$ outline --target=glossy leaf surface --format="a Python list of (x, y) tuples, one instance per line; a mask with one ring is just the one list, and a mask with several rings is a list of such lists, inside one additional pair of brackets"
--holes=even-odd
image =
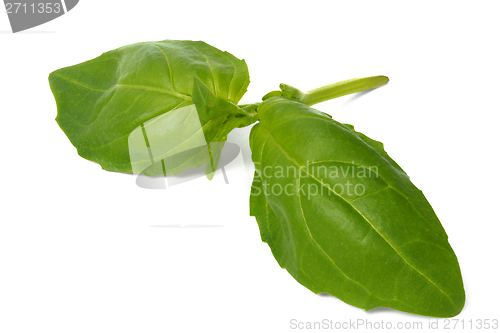
[(449, 317), (457, 315), (463, 308), (465, 297), (459, 265), (443, 227), (421, 191), (414, 186), (407, 175), (385, 152), (381, 143), (355, 132), (352, 126), (338, 123), (328, 116), (301, 103), (278, 97), (270, 97), (264, 101), (258, 110), (260, 121), (251, 131), (252, 158), (256, 167), (250, 202), (251, 215), (256, 217), (263, 241), (268, 243), (278, 263), (303, 285), (316, 293), (326, 292), (350, 304), (367, 310), (377, 307), (388, 307), (407, 312), (436, 317)]
[[(58, 112), (56, 120), (82, 157), (99, 163), (105, 170), (125, 172), (133, 172), (128, 145), (129, 135), (135, 130), (160, 116), (173, 110), (182, 109), (184, 113), (178, 113), (173, 121), (191, 118), (192, 109), (183, 107), (195, 104), (203, 109), (204, 103), (200, 98), (197, 103), (192, 93), (196, 90), (199, 97), (211, 95), (219, 104), (225, 106), (226, 114), (219, 110), (212, 122), (206, 112), (206, 107), (201, 123), (206, 139), (207, 150), (211, 153), (211, 141), (224, 142), (230, 126), (239, 126), (245, 114), (235, 105), (244, 94), (249, 83), (249, 77), (246, 63), (203, 42), (166, 40), (158, 42), (146, 42), (125, 46), (105, 53), (94, 59), (77, 65), (56, 70), (49, 77), (50, 86), (57, 102)], [(177, 173), (194, 166), (199, 167), (209, 160), (197, 157), (177, 164), (169, 171)], [(188, 132), (184, 134), (176, 131), (180, 146), (191, 137)], [(213, 123), (225, 123), (225, 130), (213, 130)], [(156, 129), (150, 132), (168, 136), (167, 130)], [(221, 150), (223, 144), (219, 144), (214, 151), (214, 156)], [(213, 162), (206, 165), (208, 169), (213, 169)], [(240, 118), (236, 123), (234, 119), (238, 113)], [(204, 89), (201, 93), (200, 86)]]

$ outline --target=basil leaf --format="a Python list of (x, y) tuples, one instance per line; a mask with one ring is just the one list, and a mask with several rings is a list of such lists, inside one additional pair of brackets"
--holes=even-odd
[(247, 126), (256, 121), (257, 121), (257, 112), (249, 112), (222, 98), (217, 96), (199, 79), (195, 77), (193, 93), (192, 97), (197, 109), (202, 128), (203, 128), (206, 141), (209, 145), (209, 149), (210, 163), (207, 163), (206, 169), (206, 173), (211, 179), (216, 169), (220, 159), (223, 146), (223, 142), (227, 141), (227, 136), (234, 128)]
[[(234, 119), (238, 114), (236, 105), (246, 91), (249, 81), (248, 69), (245, 62), (226, 52), (221, 51), (203, 42), (166, 40), (158, 42), (146, 42), (125, 46), (105, 53), (94, 59), (77, 65), (56, 70), (49, 75), (49, 82), (57, 103), (58, 113), (56, 120), (82, 157), (101, 164), (102, 168), (110, 171), (133, 172), (129, 150), (129, 137), (131, 133), (149, 125), (149, 134), (160, 136), (155, 139), (148, 136), (148, 140), (167, 145), (162, 151), (174, 151), (171, 141), (162, 143), (160, 139), (170, 136), (156, 125), (151, 125), (162, 116), (175, 110), (183, 110), (161, 123), (168, 128), (169, 122), (175, 123), (193, 116), (193, 109), (184, 107), (195, 104), (193, 92), (201, 83), (207, 90), (202, 94), (212, 94), (220, 104), (231, 105), (224, 116), (223, 111), (217, 114), (217, 125), (225, 124), (226, 128), (218, 132), (215, 128), (206, 129), (212, 124), (206, 113), (199, 125), (210, 140), (219, 140), (216, 149), (211, 149), (211, 141), (206, 141), (205, 146), (193, 150), (201, 153), (193, 157), (174, 158), (167, 169), (157, 168), (162, 156), (157, 156), (145, 164), (153, 163), (146, 175), (169, 171), (175, 174), (193, 166), (198, 167), (214, 158), (211, 153), (219, 154), (230, 126), (238, 126), (241, 122), (252, 123), (255, 119), (224, 122), (224, 117)], [(182, 152), (181, 147), (192, 141), (189, 130), (177, 130), (169, 135), (179, 137), (177, 151)], [(216, 165), (212, 160), (208, 169), (214, 172)], [(240, 110), (238, 117), (245, 118), (246, 114)], [(138, 160), (138, 164), (142, 165), (143, 160)], [(202, 106), (200, 101), (196, 106)]]
[(465, 296), (459, 264), (441, 224), (421, 191), (414, 186), (407, 175), (385, 152), (382, 144), (354, 131), (352, 126), (342, 124), (300, 102), (278, 97), (269, 97), (258, 108), (260, 122), (252, 128), (250, 142), (256, 170), (250, 201), (250, 214), (256, 217), (263, 241), (268, 243), (277, 261), (300, 283), (316, 293), (326, 292), (337, 297), (347, 303), (367, 310), (377, 307), (388, 307), (407, 312), (436, 317), (449, 317), (457, 315), (464, 306)]

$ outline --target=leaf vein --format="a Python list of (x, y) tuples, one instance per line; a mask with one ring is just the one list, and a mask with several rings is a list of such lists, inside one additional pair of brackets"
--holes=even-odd
[[(396, 253), (404, 262), (427, 280), (439, 290), (443, 294), (444, 294), (455, 307), (456, 305), (447, 293), (446, 293), (428, 277), (409, 262), (406, 259), (389, 241), (383, 235), (360, 211), (350, 202), (343, 198), (334, 191), (320, 180), (315, 177), (306, 170), (305, 171), (308, 175), (330, 191), (339, 198), (351, 206), (380, 236)], [(276, 140), (270, 131), (269, 131), (264, 127), (262, 127), (264, 131), (266, 131), (268, 135), (274, 142), (278, 148), (286, 158), (300, 168), (301, 166), (296, 160), (292, 158)], [(305, 218), (303, 213), (302, 206), (300, 199), (300, 192), (299, 194), (300, 208), (305, 222)]]
[[(298, 197), (300, 210), (304, 223), (309, 234), (310, 238), (330, 261), (331, 261), (335, 268), (339, 271), (349, 280), (361, 286), (369, 294), (376, 297), (376, 296), (371, 293), (364, 285), (348, 276), (336, 263), (331, 257), (321, 246), (315, 239), (312, 234), (308, 225), (307, 220), (305, 216), (302, 204), (300, 193), (298, 193)], [(300, 188), (300, 178), (301, 180), (300, 176), (297, 180), (298, 180), (298, 188)]]
[(136, 85), (122, 84), (116, 84), (117, 89), (118, 88), (122, 88), (120, 87), (126, 88), (142, 90), (152, 91), (170, 95), (187, 100), (190, 100), (191, 98), (190, 96), (180, 93), (174, 91), (170, 91), (165, 89), (151, 87), (145, 86)]
[(208, 58), (205, 54), (200, 51), (195, 47), (189, 43), (188, 45), (191, 46), (191, 47), (205, 58), (205, 62), (206, 62), (210, 70), (213, 80), (214, 89), (214, 93), (217, 97), (218, 95), (218, 83), (215, 76), (214, 72), (208, 60)]
[(101, 89), (93, 88), (84, 84), (80, 82), (62, 75), (54, 73), (51, 74), (58, 77), (59, 77), (67, 81), (78, 85), (90, 90), (97, 91), (105, 92), (108, 90), (106, 89)]
[(163, 55), (167, 63), (168, 68), (169, 72), (170, 81), (171, 85), (172, 91), (176, 91), (175, 90), (173, 82), (172, 70), (171, 69), (170, 63), (167, 56), (161, 48), (155, 42), (155, 45), (160, 51)]

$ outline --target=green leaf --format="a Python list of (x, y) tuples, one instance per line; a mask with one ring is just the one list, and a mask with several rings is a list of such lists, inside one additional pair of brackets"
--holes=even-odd
[[(148, 138), (136, 136), (133, 141), (137, 149), (147, 149), (133, 154), (143, 158), (133, 162), (143, 167), (155, 163), (144, 173), (152, 175), (161, 172), (178, 173), (190, 167), (198, 167), (209, 161), (212, 155), (209, 140), (201, 148), (193, 147), (193, 126), (203, 126), (203, 131), (208, 130), (207, 138), (211, 136), (214, 129), (205, 127), (211, 119), (205, 117), (200, 122), (190, 106), (194, 104), (193, 92), (201, 83), (209, 93), (213, 95), (219, 104), (232, 105), (227, 111), (217, 110), (217, 122), (224, 123), (224, 118), (235, 118), (235, 106), (244, 94), (249, 83), (248, 69), (245, 62), (202, 42), (165, 40), (158, 42), (146, 42), (125, 46), (105, 53), (94, 59), (77, 65), (56, 70), (50, 74), (49, 80), (58, 108), (57, 122), (82, 157), (98, 163), (107, 171), (133, 172), (134, 168), (131, 162), (129, 142), (131, 133), (144, 130)], [(163, 162), (162, 168), (158, 168), (162, 156), (148, 157), (148, 141), (155, 141), (162, 154), (171, 157), (172, 161)], [(219, 140), (214, 155), (221, 150), (227, 134), (226, 129), (211, 139)], [(183, 126), (182, 119), (190, 119), (189, 128), (171, 129), (170, 122)], [(171, 143), (160, 140), (177, 137), (177, 147)], [(181, 110), (175, 116), (164, 118), (161, 117), (175, 110)], [(183, 153), (186, 149), (191, 149), (191, 155)], [(235, 123), (229, 120), (228, 128)], [(212, 162), (209, 169), (216, 167)], [(172, 157), (175, 152), (181, 155)], [(173, 130), (170, 134), (164, 131)]]
[(214, 95), (212, 91), (199, 79), (195, 77), (193, 93), (192, 97), (197, 109), (200, 121), (205, 137), (209, 149), (210, 163), (207, 163), (206, 169), (206, 173), (211, 179), (215, 171), (219, 162), (224, 142), (227, 140), (227, 136), (234, 128), (247, 126), (256, 121), (257, 121), (257, 112), (252, 113), (245, 110), (222, 98)]
[(407, 312), (436, 317), (449, 317), (457, 315), (464, 306), (465, 296), (459, 265), (443, 227), (421, 191), (414, 186), (407, 175), (385, 152), (382, 144), (354, 131), (353, 126), (341, 124), (302, 103), (279, 97), (270, 97), (261, 104), (258, 110), (260, 121), (251, 131), (252, 158), (256, 167), (250, 202), (251, 215), (256, 217), (263, 241), (268, 243), (278, 263), (303, 285), (316, 293), (326, 292), (350, 304), (367, 310), (377, 307), (388, 307)]

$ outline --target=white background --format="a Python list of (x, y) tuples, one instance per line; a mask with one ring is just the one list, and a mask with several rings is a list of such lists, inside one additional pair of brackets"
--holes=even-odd
[[(133, 176), (103, 171), (98, 165), (81, 158), (54, 120), (57, 110), (47, 79), (51, 71), (99, 56), (102, 52), (140, 41), (170, 39), (202, 40), (247, 61), (252, 82), (242, 102), (254, 102), (283, 82), (306, 90), (350, 78), (383, 74), (391, 78), (388, 85), (361, 96), (347, 96), (315, 106), (339, 121), (354, 124), (356, 129), (385, 144), (386, 150), (405, 170), (433, 206), (449, 236), (461, 266), (468, 301), (457, 320), (499, 319), (499, 161), (498, 137), (500, 80), (498, 38), (500, 5), (495, 1), (296, 1), (109, 1), (85, 0), (61, 18), (22, 33), (11, 34), (6, 13), (0, 13), (0, 98), (1, 140), (0, 305), (0, 333), (8, 332), (291, 332), (290, 319), (305, 321), (364, 319), (374, 322), (423, 322), (426, 329), (430, 318), (388, 310), (362, 311), (335, 298), (315, 295), (298, 283), (276, 263), (267, 244), (261, 242), (256, 220), (249, 216), (248, 201), (252, 170), (248, 145), (248, 128), (231, 133), (231, 141), (240, 143), (246, 162), (228, 168), (229, 186), (218, 173), (212, 183), (202, 178), (163, 191), (138, 188)], [(157, 227), (163, 225), (191, 225), (220, 225), (212, 228)]]

